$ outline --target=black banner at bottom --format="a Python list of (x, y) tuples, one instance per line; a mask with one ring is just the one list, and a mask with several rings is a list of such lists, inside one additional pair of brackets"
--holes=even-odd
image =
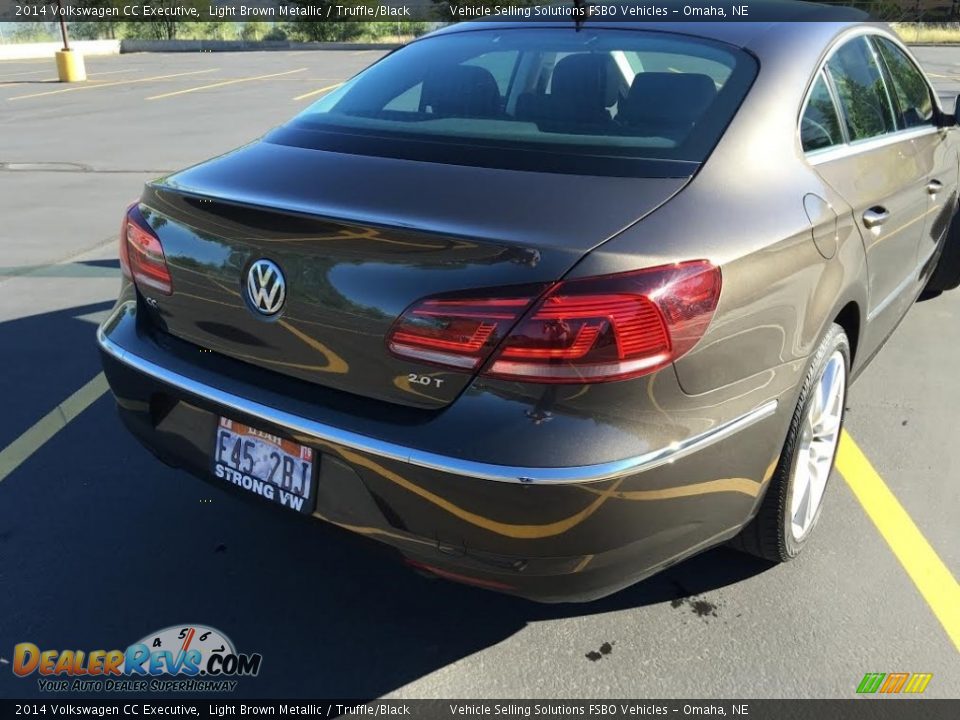
[(617, 718), (668, 718), (733, 717), (757, 720), (935, 720), (960, 718), (960, 699), (938, 700), (932, 699), (876, 696), (845, 700), (476, 700), (471, 701), (457, 700), (233, 700), (227, 701), (62, 699), (43, 701), (0, 700), (0, 717), (27, 717), (38, 718), (123, 716), (127, 717), (228, 718), (240, 717), (339, 718), (413, 718), (431, 720), (460, 720), (472, 718)]

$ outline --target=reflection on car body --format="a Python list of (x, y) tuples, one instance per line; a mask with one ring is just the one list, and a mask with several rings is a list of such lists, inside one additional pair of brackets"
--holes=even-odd
[(117, 306), (98, 332), (104, 367), (126, 425), (157, 456), (226, 488), (272, 488), (295, 495), (301, 511), (392, 545), (419, 569), (475, 585), (547, 601), (595, 599), (725, 540), (770, 560), (789, 560), (803, 549), (819, 516), (842, 425), (847, 387), (877, 352), (921, 292), (946, 290), (960, 283), (956, 249), (958, 150), (954, 116), (944, 112), (911, 55), (886, 27), (855, 22), (619, 25), (602, 19), (583, 24), (502, 22), (445, 28), (387, 56), (258, 142), (149, 184), (125, 217), (120, 247), (125, 276)]

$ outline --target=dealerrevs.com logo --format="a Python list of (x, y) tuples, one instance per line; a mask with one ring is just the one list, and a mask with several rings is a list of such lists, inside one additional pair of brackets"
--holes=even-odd
[(146, 636), (123, 650), (69, 650), (43, 649), (30, 642), (19, 643), (14, 648), (12, 669), (15, 675), (24, 678), (36, 675), (40, 691), (53, 692), (231, 692), (236, 689), (238, 677), (255, 677), (259, 672), (263, 657), (258, 653), (239, 653), (230, 639), (218, 630), (204, 625), (182, 625), (168, 627)]

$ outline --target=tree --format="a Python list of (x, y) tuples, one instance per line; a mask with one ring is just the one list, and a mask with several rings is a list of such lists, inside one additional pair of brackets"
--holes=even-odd
[[(70, 35), (79, 39), (115, 39), (121, 23), (107, 16), (89, 22), (79, 21), (68, 23)], [(122, 0), (73, 0), (72, 4), (77, 7), (98, 8), (105, 10), (122, 7)]]
[(23, 22), (18, 23), (11, 36), (15, 42), (32, 42), (49, 41), (54, 35), (49, 23), (38, 22)]
[[(296, 40), (311, 41), (345, 41), (357, 39), (364, 33), (364, 22), (325, 19), (338, 16), (338, 8), (371, 6), (375, 3), (365, 0), (290, 0), (290, 5), (302, 8), (316, 8), (316, 13), (303, 18), (295, 18), (293, 22), (287, 23), (285, 28), (289, 37)], [(312, 18), (324, 18), (320, 20)]]
[(249, 41), (257, 41), (261, 40), (264, 34), (264, 30), (261, 23), (252, 22), (248, 22), (243, 25), (239, 35), (242, 40)]
[[(126, 21), (122, 23), (122, 32), (125, 37), (141, 39), (158, 39), (171, 40), (183, 35), (190, 26), (196, 24), (196, 20), (188, 20), (175, 15), (169, 16), (164, 16), (147, 20)], [(209, 3), (202, 0), (152, 0), (149, 5), (169, 8), (196, 7), (200, 12), (201, 17), (206, 17), (206, 13)]]

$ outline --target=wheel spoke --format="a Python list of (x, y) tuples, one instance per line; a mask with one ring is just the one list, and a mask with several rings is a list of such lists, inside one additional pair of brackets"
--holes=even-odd
[(814, 437), (819, 439), (828, 436), (832, 436), (840, 427), (842, 416), (838, 413), (824, 413), (816, 423), (813, 429)]
[(835, 351), (828, 359), (814, 387), (801, 427), (801, 434), (797, 443), (790, 506), (791, 529), (795, 538), (799, 540), (810, 530), (822, 501), (831, 470), (843, 416), (846, 379), (846, 366), (840, 351)]

